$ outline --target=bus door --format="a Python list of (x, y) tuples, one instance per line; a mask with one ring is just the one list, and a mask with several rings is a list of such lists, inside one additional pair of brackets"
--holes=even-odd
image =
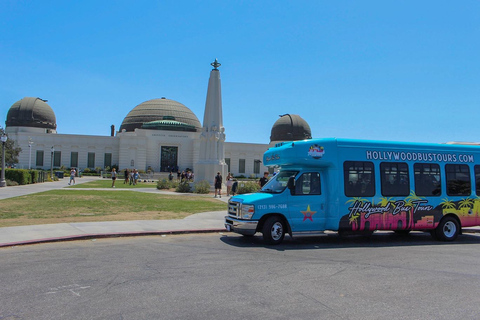
[(305, 172), (300, 175), (295, 182), (295, 192), (289, 196), (289, 216), (290, 223), (293, 233), (299, 232), (320, 231), (324, 231), (325, 215), (325, 197), (322, 193), (322, 188), (320, 172)]

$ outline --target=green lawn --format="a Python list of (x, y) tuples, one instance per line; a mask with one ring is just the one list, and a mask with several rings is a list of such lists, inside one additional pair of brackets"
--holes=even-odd
[[(98, 178), (100, 179), (89, 182), (73, 185), (68, 188), (111, 188), (112, 184), (112, 179), (102, 179)], [(156, 188), (157, 184), (156, 182), (140, 182), (136, 185), (124, 184), (122, 180), (117, 179), (115, 183), (115, 188), (123, 188), (127, 189), (142, 188)], [(76, 178), (79, 182), (82, 179), (78, 180), (80, 178)]]
[(26, 225), (69, 222), (117, 221), (130, 220), (175, 219), (180, 219), (192, 214), (201, 212), (227, 210), (227, 205), (208, 196), (162, 195), (123, 190), (80, 190), (55, 190), (24, 196), (0, 200), (0, 227)]

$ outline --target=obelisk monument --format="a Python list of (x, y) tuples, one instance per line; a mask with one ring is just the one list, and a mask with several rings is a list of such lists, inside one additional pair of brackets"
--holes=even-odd
[(227, 166), (225, 162), (225, 153), (224, 149), (225, 137), (225, 130), (223, 126), (222, 105), (221, 86), (220, 73), (218, 69), (221, 65), (216, 58), (211, 64), (214, 68), (211, 70), (209, 79), (202, 131), (200, 137), (199, 160), (195, 166), (195, 180), (198, 181), (204, 180), (208, 181), (213, 189), (215, 176), (219, 171), (222, 175), (224, 185), (226, 174)]

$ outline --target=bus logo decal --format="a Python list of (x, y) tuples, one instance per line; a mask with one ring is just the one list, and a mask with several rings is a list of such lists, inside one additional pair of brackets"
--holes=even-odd
[(322, 158), (325, 152), (323, 147), (316, 144), (312, 145), (311, 145), (308, 152), (308, 156), (312, 157), (314, 159), (318, 159)]
[(311, 211), (310, 206), (309, 204), (306, 211), (301, 211), (301, 212), (304, 216), (303, 221), (306, 221), (307, 219), (311, 221), (312, 223), (313, 221), (313, 217), (312, 219), (313, 215), (317, 212), (315, 211)]

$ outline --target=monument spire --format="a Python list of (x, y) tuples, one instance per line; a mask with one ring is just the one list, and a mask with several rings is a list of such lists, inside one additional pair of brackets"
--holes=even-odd
[(211, 70), (208, 84), (207, 95), (204, 114), (202, 131), (200, 137), (199, 160), (195, 167), (195, 177), (197, 181), (204, 180), (208, 180), (212, 186), (216, 172), (221, 172), (222, 176), (226, 175), (226, 168), (224, 147), (225, 139), (225, 130), (223, 124), (221, 86), (220, 73), (218, 69), (221, 65), (216, 58), (211, 64), (214, 68)]

